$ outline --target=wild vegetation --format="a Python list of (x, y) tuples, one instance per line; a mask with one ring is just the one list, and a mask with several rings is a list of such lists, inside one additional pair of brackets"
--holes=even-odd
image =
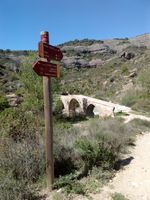
[(119, 193), (114, 193), (112, 196), (112, 200), (129, 200), (121, 194)]
[[(128, 147), (134, 145), (135, 136), (142, 131), (149, 130), (150, 124), (145, 121), (135, 120), (127, 124), (125, 124), (118, 114), (116, 118), (96, 119), (84, 119), (83, 127), (73, 126), (76, 122), (81, 120), (81, 118), (67, 119), (62, 117), (62, 105), (59, 98), (60, 93), (81, 94), (120, 103), (129, 106), (136, 110), (149, 115), (150, 101), (150, 81), (149, 48), (145, 46), (139, 46), (131, 45), (131, 40), (127, 39), (113, 39), (118, 48), (127, 45), (120, 51), (127, 52), (131, 52), (135, 55), (131, 60), (121, 56), (115, 48), (113, 52), (107, 47), (108, 52), (98, 53), (93, 54), (89, 51), (84, 51), (77, 54), (75, 47), (82, 46), (88, 47), (96, 44), (105, 45), (106, 41), (98, 41), (86, 39), (82, 41), (72, 41), (60, 46), (64, 52), (64, 55), (82, 57), (89, 61), (92, 59), (103, 59), (103, 64), (88, 68), (67, 67), (63, 62), (64, 67), (61, 72), (62, 74), (61, 79), (52, 79), (53, 101), (54, 141), (55, 173), (55, 180), (54, 189), (63, 188), (65, 200), (65, 194), (75, 193), (87, 195), (89, 192), (98, 191), (103, 184), (113, 177), (114, 173), (122, 167), (121, 162), (123, 155), (128, 152)], [(42, 78), (37, 76), (32, 70), (31, 65), (37, 58), (37, 52), (16, 52), (8, 50), (6, 51), (0, 50), (0, 84), (1, 88), (0, 97), (0, 176), (0, 199), (4, 200), (21, 199), (35, 200), (40, 198), (38, 190), (45, 187), (45, 161), (44, 138), (43, 98), (42, 83)], [(8, 102), (6, 95), (13, 92), (21, 98), (17, 107), (11, 107)], [(123, 199), (120, 194), (115, 194), (112, 199)], [(74, 50), (70, 51), (65, 49), (68, 46), (74, 46)], [(59, 194), (55, 194), (54, 199), (59, 198)]]

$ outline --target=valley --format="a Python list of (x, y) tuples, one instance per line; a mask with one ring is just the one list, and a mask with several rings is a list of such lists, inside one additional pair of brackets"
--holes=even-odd
[[(149, 124), (150, 114), (150, 34), (145, 34), (132, 38), (116, 38), (108, 40), (91, 40), (87, 39), (70, 41), (57, 46), (62, 50), (64, 56), (61, 65), (61, 78), (52, 80), (53, 106), (54, 140), (54, 156), (55, 178), (54, 191), (50, 194), (46, 191), (44, 134), (43, 91), (42, 78), (37, 76), (32, 69), (32, 64), (36, 61), (38, 56), (36, 51), (26, 51), (0, 50), (0, 131), (0, 199), (4, 200), (37, 199), (58, 200), (94, 198), (93, 200), (100, 199), (100, 195), (109, 195), (109, 199), (114, 199), (110, 193), (120, 193), (131, 200), (136, 198), (137, 200), (149, 198), (148, 193), (144, 195), (147, 191), (141, 188), (146, 187), (141, 181), (144, 168), (148, 181), (149, 178), (147, 164), (142, 163), (137, 154), (146, 162), (146, 154), (149, 158), (148, 146), (150, 123)], [(136, 169), (141, 175), (136, 183), (133, 176), (133, 172), (137, 165), (141, 167)], [(130, 156), (135, 158), (126, 166), (122, 166), (122, 161)], [(122, 191), (121, 184), (131, 186), (137, 193), (130, 195), (134, 192), (127, 189)], [(132, 173), (129, 179), (126, 177)], [(111, 189), (111, 183), (115, 184)]]

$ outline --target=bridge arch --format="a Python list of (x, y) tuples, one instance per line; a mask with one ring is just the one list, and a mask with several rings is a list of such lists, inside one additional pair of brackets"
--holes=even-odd
[(95, 106), (92, 104), (91, 104), (87, 106), (86, 111), (86, 116), (90, 117), (94, 117), (94, 110)]
[(75, 115), (80, 113), (81, 111), (81, 107), (79, 102), (74, 98), (70, 100), (69, 105), (69, 115), (70, 117), (74, 117)]

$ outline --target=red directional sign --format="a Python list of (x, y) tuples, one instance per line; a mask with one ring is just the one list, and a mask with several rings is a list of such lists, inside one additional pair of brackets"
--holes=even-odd
[(46, 58), (49, 60), (51, 60), (60, 61), (63, 57), (63, 55), (60, 49), (51, 45), (47, 44), (48, 43), (39, 42), (38, 45), (38, 53), (39, 57)]
[(55, 77), (59, 77), (59, 68), (57, 64), (55, 64), (47, 62), (42, 61), (38, 61), (32, 65), (33, 70), (40, 76)]

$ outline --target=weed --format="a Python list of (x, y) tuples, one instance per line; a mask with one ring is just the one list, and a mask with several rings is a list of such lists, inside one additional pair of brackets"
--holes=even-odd
[(129, 89), (122, 99), (122, 103), (123, 105), (131, 107), (132, 106), (136, 103), (138, 98), (139, 98), (139, 92), (134, 89), (130, 90)]
[(128, 199), (123, 195), (120, 193), (116, 193), (112, 194), (112, 200), (130, 200)]
[(39, 152), (38, 144), (37, 144), (35, 140), (30, 140), (26, 141), (18, 142), (17, 143), (12, 140), (8, 139), (3, 139), (2, 141), (1, 139), (0, 150), (1, 148), (0, 155), (0, 167), (1, 165), (0, 174), (0, 199), (6, 200), (10, 200), (14, 199), (19, 200), (21, 199), (26, 200), (24, 199), (34, 200), (38, 198), (35, 194), (35, 188), (32, 187), (32, 185), (38, 178), (43, 171), (42, 169), (41, 171), (42, 164), (43, 154)]
[(4, 109), (9, 107), (9, 105), (7, 99), (4, 95), (5, 94), (1, 95), (3, 94), (0, 94), (0, 111), (3, 111)]
[(64, 194), (57, 192), (55, 192), (52, 196), (52, 200), (68, 200), (68, 199), (67, 196), (66, 198)]

